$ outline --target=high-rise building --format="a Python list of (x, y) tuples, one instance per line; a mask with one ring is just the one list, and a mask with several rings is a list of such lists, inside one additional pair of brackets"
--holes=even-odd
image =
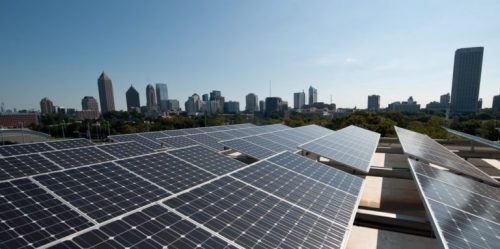
[(305, 105), (305, 93), (303, 92), (298, 92), (294, 93), (294, 109), (298, 110), (303, 108), (302, 107)]
[(500, 95), (497, 95), (493, 97), (492, 107), (492, 111), (495, 112), (500, 112)]
[(168, 111), (172, 111), (175, 112), (180, 111), (180, 108), (179, 101), (175, 99), (171, 99), (167, 100), (167, 109)]
[(157, 105), (156, 103), (156, 99), (155, 88), (150, 84), (148, 84), (146, 88), (146, 93), (147, 105), (148, 109), (155, 109)]
[(240, 112), (240, 108), (239, 103), (238, 101), (229, 101), (224, 103), (224, 113), (230, 113), (235, 114)]
[(202, 101), (207, 102), (205, 101), (209, 101), (209, 95), (207, 94), (203, 94), (202, 97)]
[(98, 112), (99, 111), (98, 106), (98, 104), (95, 98), (91, 96), (85, 96), (82, 100), (81, 102), (82, 106), (82, 110), (89, 110)]
[(163, 83), (156, 83), (156, 95), (157, 103), (161, 111), (167, 111), (167, 110), (168, 90), (167, 85)]
[(481, 110), (482, 108), (483, 101), (482, 98), (479, 98), (477, 105), (477, 111)]
[(202, 111), (203, 103), (198, 94), (197, 95), (196, 93), (191, 96), (187, 98), (189, 99), (185, 102), (185, 109), (188, 114), (189, 115), (193, 115), (197, 113)]
[(259, 104), (258, 97), (257, 95), (253, 93), (250, 93), (246, 95), (246, 105), (245, 110), (250, 113), (253, 113), (259, 111)]
[(101, 107), (101, 111), (103, 114), (111, 111), (115, 111), (114, 97), (113, 92), (112, 80), (103, 72), (102, 73), (98, 79), (98, 86), (100, 102)]
[(281, 114), (283, 103), (282, 104), (282, 99), (279, 97), (267, 97), (265, 101), (265, 110), (266, 116), (269, 116), (273, 114)]
[(378, 95), (369, 95), (368, 98), (368, 108), (367, 106), (368, 111), (376, 112), (380, 110), (380, 96)]
[(310, 85), (309, 92), (309, 105), (311, 105), (315, 103), (317, 103), (317, 89), (316, 89), (311, 86)]
[(463, 48), (456, 50), (455, 55), (452, 86), (450, 108), (450, 114), (453, 115), (458, 114), (475, 113), (478, 109), (477, 105), (478, 103), (481, 74), (484, 47), (474, 47), (472, 48)]
[(127, 111), (135, 111), (139, 112), (140, 110), (140, 99), (138, 91), (132, 86), (130, 86), (130, 87), (126, 92)]
[(53, 113), (54, 111), (54, 109), (53, 102), (46, 97), (40, 101), (41, 112), (44, 116), (44, 114)]
[(447, 93), (440, 96), (440, 103), (443, 104), (449, 105), (450, 101), (450, 95), (451, 94)]
[(259, 111), (262, 113), (266, 112), (265, 111), (265, 102), (264, 100), (260, 100), (259, 103)]
[(221, 91), (216, 90), (212, 90), (214, 91), (210, 92), (210, 100), (213, 100), (217, 97), (221, 97), (222, 95), (221, 96)]

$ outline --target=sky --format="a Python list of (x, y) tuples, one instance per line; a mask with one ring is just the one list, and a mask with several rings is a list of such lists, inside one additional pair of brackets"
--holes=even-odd
[(261, 100), (270, 95), (282, 97), (293, 107), (293, 92), (307, 91), (310, 85), (318, 89), (318, 101), (337, 103), (337, 107), (351, 107), (366, 108), (368, 94), (381, 95), (381, 106), (386, 107), (390, 102), (406, 100), (410, 96), (424, 107), (428, 103), (451, 91), (454, 51), (460, 47), (485, 46), (480, 93), (484, 107), (491, 107), (493, 95), (500, 94), (500, 0), (403, 1), (395, 0), (354, 1), (342, 0), (321, 1), (267, 0), (244, 1), (230, 0), (138, 1), (114, 0), (65, 1), (61, 0), (6, 0), (0, 2), (0, 98), (6, 109), (40, 109), (39, 101), (46, 96), (59, 106), (80, 109), (83, 96), (93, 96), (98, 100), (97, 79), (103, 70), (113, 81), (116, 109), (126, 109), (125, 91), (132, 85), (139, 91), (142, 105), (146, 103), (145, 90), (147, 83), (167, 82), (170, 99), (179, 99), (182, 109), (188, 97), (194, 93), (202, 94), (219, 89), (227, 100), (240, 101), (240, 109), (245, 108), (245, 95), (252, 92)]

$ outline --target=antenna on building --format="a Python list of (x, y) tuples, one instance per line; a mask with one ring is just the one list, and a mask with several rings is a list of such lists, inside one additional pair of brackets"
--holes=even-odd
[(271, 88), (272, 84), (271, 83), (271, 79), (269, 82), (269, 97), (272, 97), (272, 92)]

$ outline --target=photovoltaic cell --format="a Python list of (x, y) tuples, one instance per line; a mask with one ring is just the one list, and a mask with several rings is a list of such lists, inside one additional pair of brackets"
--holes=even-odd
[(52, 248), (160, 248), (173, 248), (177, 249), (194, 248), (233, 248), (224, 241), (184, 219), (163, 207), (158, 205), (155, 205), (138, 212), (133, 213), (119, 220), (114, 221), (99, 228), (90, 231), (78, 236), (71, 240), (65, 241)]
[(117, 161), (116, 163), (133, 172), (171, 192), (176, 193), (199, 184), (215, 177), (216, 176), (197, 167), (165, 153), (159, 153), (138, 157)]
[(179, 136), (177, 137), (162, 138), (157, 140), (160, 141), (162, 143), (167, 147), (176, 148), (181, 148), (195, 145), (199, 144), (197, 142), (185, 136)]
[(197, 143), (204, 146), (208, 147), (217, 151), (221, 151), (224, 150), (224, 146), (221, 144), (217, 142), (220, 140), (207, 134), (195, 134), (193, 135), (186, 136), (190, 139), (193, 140)]
[(154, 141), (155, 140), (159, 138), (169, 137), (170, 136), (160, 131), (155, 131), (157, 132), (148, 132), (138, 133), (138, 135), (142, 136)]
[(196, 146), (192, 147), (169, 151), (168, 153), (178, 157), (210, 172), (217, 175), (222, 175), (237, 169), (245, 166), (246, 164), (234, 159), (225, 156), (213, 151), (200, 146)]
[(462, 173), (480, 180), (487, 182), (496, 186), (500, 186), (500, 183), (473, 165), (447, 149), (446, 148), (427, 136), (408, 130), (397, 127), (395, 127), (399, 139), (405, 153), (420, 159), (449, 169), (456, 172)]
[(73, 139), (56, 141), (45, 142), (49, 145), (57, 150), (61, 150), (66, 149), (84, 147), (96, 145), (90, 141), (91, 140), (81, 138), (83, 139)]
[(161, 149), (161, 144), (158, 142), (139, 135), (137, 134), (128, 134), (126, 135), (117, 135), (109, 136), (110, 139), (117, 142), (123, 142), (134, 141), (152, 149)]
[(278, 153), (284, 151), (295, 151), (297, 150), (296, 146), (295, 148), (291, 148), (281, 144), (277, 143), (274, 142), (263, 137), (266, 137), (266, 135), (261, 135), (259, 136), (254, 136), (245, 138), (244, 140), (265, 148)]
[(54, 149), (45, 143), (27, 143), (29, 144), (24, 144), (8, 145), (0, 146), (0, 155), (7, 157), (8, 156), (27, 154), (54, 150)]
[(81, 148), (71, 149), (60, 151), (46, 152), (42, 154), (44, 156), (48, 158), (52, 161), (56, 163), (60, 166), (64, 168), (71, 168), (86, 165), (103, 162), (110, 161), (115, 158), (101, 150), (95, 147), (85, 147)]
[(93, 225), (89, 221), (65, 205), (28, 179), (21, 179), (8, 182), (0, 183), (0, 248), (31, 248), (38, 247), (55, 240), (84, 229)]
[(350, 125), (352, 126), (347, 127), (308, 143), (299, 146), (301, 149), (343, 164), (350, 167), (363, 172), (368, 173), (370, 166), (371, 160), (378, 144), (380, 134)]
[(38, 154), (28, 154), (30, 155), (13, 156), (4, 158), (0, 158), (0, 180), (12, 179), (20, 177), (28, 176), (43, 173), (62, 169)]
[(218, 139), (219, 140), (229, 140), (237, 137), (231, 135), (231, 134), (228, 133), (223, 131), (218, 131), (220, 132), (213, 132), (209, 134), (209, 135)]
[(221, 142), (224, 146), (238, 151), (248, 156), (258, 159), (263, 159), (275, 154), (277, 153), (275, 152), (270, 150), (252, 143), (246, 141), (242, 139), (235, 139), (237, 140), (232, 140)]
[(165, 204), (173, 208), (192, 219), (245, 248), (340, 248), (346, 232), (346, 228), (299, 208), (234, 179), (228, 177), (224, 177), (187, 193), (166, 201)]
[(354, 211), (357, 200), (357, 195), (353, 195), (339, 190), (323, 183), (308, 178), (293, 171), (288, 170), (265, 161), (263, 161), (245, 169), (232, 174), (233, 176), (274, 195), (278, 196), (305, 209), (336, 222), (336, 223), (346, 227), (348, 226)]
[(161, 131), (164, 133), (172, 137), (188, 135), (188, 134), (186, 131), (185, 133), (183, 129), (179, 130), (169, 130)]
[(112, 163), (104, 163), (102, 164), (63, 171), (35, 177), (36, 180), (74, 206), (98, 222), (104, 221), (163, 198), (169, 196), (169, 193)]
[(484, 145), (500, 150), (500, 143), (486, 139), (476, 136), (472, 135), (462, 132), (447, 128), (444, 128), (446, 131), (450, 133), (467, 139)]
[(154, 152), (151, 148), (147, 147), (144, 146), (136, 142), (131, 141), (133, 142), (128, 142), (109, 144), (98, 146), (98, 148), (116, 157), (117, 158), (123, 158), (135, 156), (142, 155)]
[(288, 152), (286, 152), (270, 158), (267, 161), (271, 162), (316, 180), (349, 193), (355, 196), (359, 196), (363, 182), (362, 178), (331, 167), (299, 155)]

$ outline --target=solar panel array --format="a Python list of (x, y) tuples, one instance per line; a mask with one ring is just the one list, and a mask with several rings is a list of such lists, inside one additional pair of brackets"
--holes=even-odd
[(456, 172), (465, 174), (472, 177), (494, 185), (499, 186), (500, 183), (467, 161), (447, 149), (432, 139), (425, 135), (401, 128), (395, 127), (399, 139), (405, 153), (416, 158), (444, 167)]
[[(358, 204), (363, 183), (363, 179), (289, 152), (277, 154), (264, 161), (249, 165), (225, 156), (206, 144), (159, 152), (135, 141), (54, 151), (2, 158), (0, 160), (15, 158), (23, 162), (24, 168), (16, 166), (0, 183), (0, 248), (31, 248), (35, 247), (60, 248), (223, 248), (265, 247), (338, 248), (345, 246)], [(316, 128), (304, 128), (290, 133), (292, 137), (313, 137), (326, 131)], [(208, 135), (212, 132), (196, 133), (202, 129), (188, 131), (197, 135)], [(273, 133), (283, 131), (281, 126), (272, 126)], [(265, 126), (252, 132), (270, 131)]]
[(362, 172), (368, 173), (373, 155), (377, 147), (380, 136), (381, 134), (351, 125), (335, 132), (319, 138), (313, 141), (300, 145), (299, 148), (342, 164)]
[(445, 248), (497, 248), (500, 243), (500, 192), (498, 188), (485, 184), (471, 180), (459, 175), (434, 168), (427, 164), (409, 159), (411, 170), (427, 210), (430, 215), (435, 233), (438, 237)]
[(96, 145), (89, 140), (85, 139), (69, 139), (67, 140), (55, 141), (20, 144), (8, 145), (0, 146), (0, 156), (6, 157), (11, 156), (19, 155), (36, 153), (57, 150), (72, 148), (76, 148)]
[(500, 150), (500, 143), (483, 138), (476, 136), (472, 135), (462, 132), (447, 128), (443, 127), (446, 131), (450, 133), (467, 139), (484, 145)]

